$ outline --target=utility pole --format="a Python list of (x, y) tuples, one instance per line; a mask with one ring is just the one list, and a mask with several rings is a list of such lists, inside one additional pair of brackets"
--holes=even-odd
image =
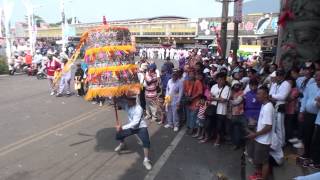
[(64, 0), (60, 0), (61, 16), (62, 20), (61, 24), (62, 38), (61, 43), (62, 41), (62, 50), (64, 51), (66, 47), (66, 43), (65, 30), (65, 17), (64, 4)]
[(227, 40), (227, 27), (229, 19), (228, 20), (229, 3), (231, 2), (235, 2), (238, 0), (216, 0), (217, 2), (221, 2), (222, 4), (222, 11), (221, 28), (221, 45), (222, 53), (221, 57), (224, 59), (226, 59)]
[(243, 22), (242, 21), (242, 12), (243, 0), (239, 0), (234, 3), (234, 32), (233, 49), (233, 61), (237, 61), (237, 53), (239, 46), (239, 23)]
[(222, 14), (221, 31), (221, 37), (222, 53), (222, 58), (225, 59), (226, 59), (227, 40), (227, 32), (228, 18), (229, 2), (227, 0), (223, 0), (222, 9)]

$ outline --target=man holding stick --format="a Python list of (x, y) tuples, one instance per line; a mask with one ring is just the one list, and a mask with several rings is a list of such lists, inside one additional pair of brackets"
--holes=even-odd
[(117, 121), (116, 130), (117, 128), (116, 140), (121, 142), (120, 143), (115, 149), (116, 152), (120, 152), (121, 150), (125, 149), (125, 146), (124, 139), (132, 135), (137, 135), (140, 139), (142, 141), (144, 152), (144, 159), (143, 164), (147, 170), (151, 170), (152, 166), (150, 162), (149, 157), (150, 142), (149, 135), (146, 122), (143, 118), (143, 110), (141, 106), (137, 103), (137, 97), (135, 96), (126, 96), (125, 98), (126, 102), (124, 104), (124, 109), (128, 114), (128, 122), (126, 125), (122, 126), (118, 120)]

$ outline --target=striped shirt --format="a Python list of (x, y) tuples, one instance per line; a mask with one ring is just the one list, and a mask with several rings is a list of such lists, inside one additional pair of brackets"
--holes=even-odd
[(147, 73), (146, 77), (146, 81), (145, 79), (147, 86), (146, 84), (145, 91), (145, 97), (151, 99), (153, 99), (157, 97), (157, 89), (158, 81), (157, 74), (155, 73), (153, 74)]
[(197, 115), (198, 118), (203, 120), (204, 118), (205, 120), (205, 111), (207, 107), (205, 106), (207, 105), (200, 105), (199, 108), (198, 117)]

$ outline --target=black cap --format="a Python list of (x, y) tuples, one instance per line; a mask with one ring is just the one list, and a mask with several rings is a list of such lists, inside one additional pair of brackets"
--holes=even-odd
[(276, 76), (285, 76), (286, 74), (287, 73), (283, 70), (281, 69), (276, 71)]

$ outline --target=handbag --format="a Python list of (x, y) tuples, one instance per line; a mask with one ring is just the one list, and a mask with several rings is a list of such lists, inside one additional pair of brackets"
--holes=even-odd
[[(217, 101), (217, 105), (210, 105), (206, 108), (205, 112), (205, 116), (207, 117), (211, 117), (215, 115), (216, 115), (217, 107), (219, 103)], [(218, 98), (220, 98), (223, 91), (225, 87), (225, 85), (219, 94)]]
[(185, 96), (187, 95), (182, 96), (181, 100), (180, 101), (182, 105), (188, 105), (192, 104), (192, 100), (193, 100), (191, 96), (192, 96), (192, 93), (194, 89), (195, 83), (194, 83), (191, 90), (191, 95)]
[(81, 83), (80, 82), (76, 82), (74, 85), (74, 89), (77, 90), (81, 89)]

